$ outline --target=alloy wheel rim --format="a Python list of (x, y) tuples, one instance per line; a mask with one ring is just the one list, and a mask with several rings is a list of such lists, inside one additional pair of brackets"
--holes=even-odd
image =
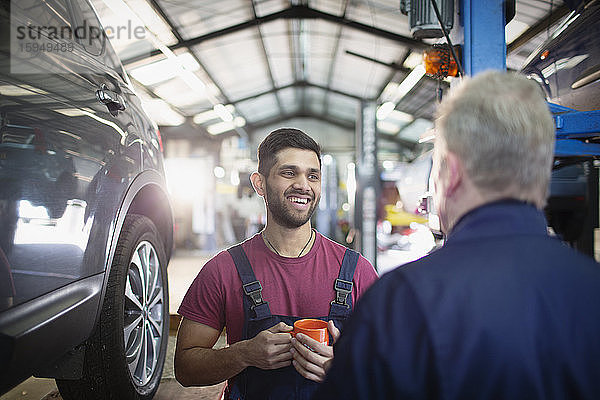
[(163, 336), (164, 291), (159, 259), (153, 245), (147, 241), (142, 241), (137, 246), (129, 263), (125, 289), (124, 326), (123, 330), (126, 360), (132, 377), (135, 383), (140, 386), (146, 385), (152, 377), (157, 367)]

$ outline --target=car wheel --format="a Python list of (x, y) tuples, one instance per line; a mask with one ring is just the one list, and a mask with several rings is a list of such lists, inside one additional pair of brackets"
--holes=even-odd
[(83, 377), (78, 380), (56, 380), (59, 391), (65, 400), (98, 399), (151, 399), (157, 390), (160, 382), (167, 348), (169, 325), (167, 273), (164, 248), (156, 227), (149, 218), (139, 215), (128, 215), (125, 220), (115, 252), (99, 322), (92, 336), (86, 343)]

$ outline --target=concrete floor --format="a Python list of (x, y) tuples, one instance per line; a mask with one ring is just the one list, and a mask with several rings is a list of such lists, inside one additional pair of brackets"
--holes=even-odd
[[(160, 385), (154, 400), (171, 400), (175, 399), (182, 400), (216, 400), (220, 399), (224, 384), (221, 384), (207, 387), (191, 388), (184, 388), (174, 379), (173, 360), (175, 347), (176, 331), (172, 331), (168, 343), (167, 356)], [(4, 395), (0, 397), (1, 400), (60, 400), (62, 399), (53, 379), (31, 378)], [(223, 345), (226, 337), (222, 336), (218, 345)]]

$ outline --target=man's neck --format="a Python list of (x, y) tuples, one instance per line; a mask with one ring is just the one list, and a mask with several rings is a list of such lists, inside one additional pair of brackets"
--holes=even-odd
[(513, 188), (509, 188), (503, 191), (488, 191), (477, 189), (474, 185), (470, 184), (466, 186), (466, 190), (460, 193), (460, 197), (454, 202), (452, 216), (450, 220), (450, 228), (448, 229), (449, 233), (459, 220), (465, 215), (471, 211), (484, 205), (499, 201), (505, 199), (515, 199), (513, 200), (528, 202), (533, 204), (535, 203), (527, 198), (521, 198)]
[(299, 228), (287, 228), (274, 223), (268, 223), (262, 233), (265, 243), (270, 250), (284, 257), (298, 257), (304, 255), (310, 251), (314, 242), (316, 236), (312, 231), (310, 220)]
[(454, 193), (452, 197), (447, 199), (447, 213), (444, 232), (445, 234), (449, 234), (460, 218), (472, 210), (479, 207), (489, 201), (486, 195), (476, 187), (466, 175), (465, 175), (459, 188)]

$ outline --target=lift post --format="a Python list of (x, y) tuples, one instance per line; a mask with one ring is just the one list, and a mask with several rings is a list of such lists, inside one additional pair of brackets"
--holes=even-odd
[(463, 58), (463, 67), (466, 74), (471, 76), (488, 69), (506, 70), (505, 13), (505, 0), (461, 0), (460, 4), (459, 25), (463, 27), (464, 31)]

